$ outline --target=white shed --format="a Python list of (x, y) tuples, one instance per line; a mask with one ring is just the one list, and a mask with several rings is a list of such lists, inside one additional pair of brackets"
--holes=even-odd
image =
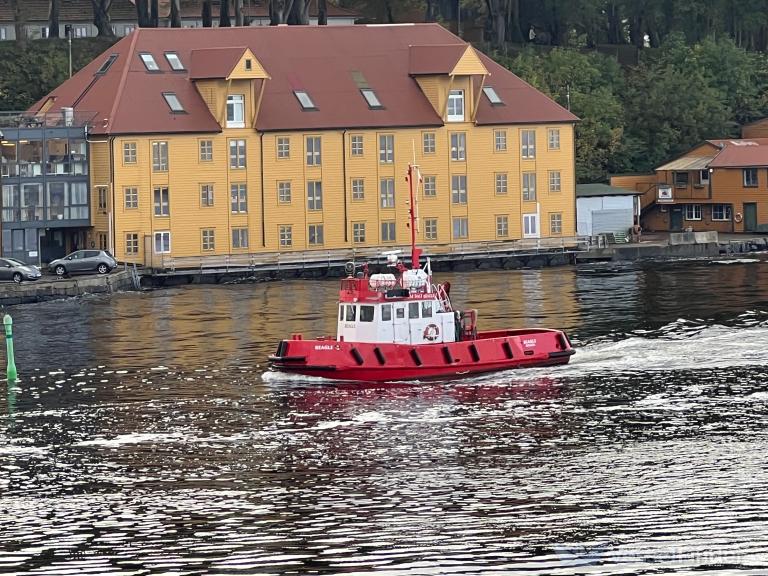
[(633, 190), (615, 187), (605, 184), (582, 184), (576, 186), (577, 230), (577, 235), (588, 236), (593, 236), (606, 233), (627, 233), (640, 216), (640, 202), (639, 197), (641, 193)]

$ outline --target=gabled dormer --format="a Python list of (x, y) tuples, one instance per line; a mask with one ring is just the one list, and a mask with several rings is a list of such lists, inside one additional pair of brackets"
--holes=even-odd
[(473, 122), (476, 117), (479, 99), (486, 79), (490, 74), (475, 50), (467, 44), (410, 46), (409, 74), (414, 78), (435, 110), (446, 123), (457, 122)]
[(195, 84), (211, 113), (223, 128), (254, 128), (260, 108), (265, 86), (270, 77), (263, 66), (248, 47), (227, 47), (221, 48), (198, 49), (191, 52), (190, 78)]

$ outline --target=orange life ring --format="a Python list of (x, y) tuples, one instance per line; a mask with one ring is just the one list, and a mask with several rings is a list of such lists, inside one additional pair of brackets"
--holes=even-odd
[(430, 341), (434, 341), (438, 338), (439, 334), (439, 327), (435, 324), (430, 324), (425, 327), (423, 334), (423, 339)]
[(737, 223), (741, 223), (743, 218), (742, 214), (737, 212), (734, 216), (734, 221)]

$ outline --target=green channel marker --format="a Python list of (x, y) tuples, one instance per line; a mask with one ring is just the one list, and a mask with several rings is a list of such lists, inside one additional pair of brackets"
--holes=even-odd
[(13, 343), (12, 324), (12, 319), (9, 314), (5, 314), (3, 318), (3, 322), (5, 330), (7, 353), (7, 378), (8, 382), (14, 382), (17, 378), (17, 369), (15, 364)]

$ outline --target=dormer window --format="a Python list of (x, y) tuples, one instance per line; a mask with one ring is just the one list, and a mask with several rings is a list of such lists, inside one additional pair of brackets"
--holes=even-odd
[(489, 86), (483, 87), (483, 91), (485, 95), (488, 99), (491, 105), (496, 106), (503, 105), (504, 103), (498, 95), (493, 87)]
[(306, 91), (296, 90), (294, 94), (298, 100), (301, 106), (305, 110), (317, 110), (317, 108), (310, 97)]
[(360, 90), (367, 103), (370, 109), (379, 109), (384, 108), (373, 90), (368, 88)]
[(102, 75), (106, 73), (118, 57), (118, 54), (112, 54), (98, 69), (95, 74), (98, 75)]
[(247, 71), (251, 71), (253, 68), (251, 59), (246, 59), (245, 62), (245, 70)]
[(156, 62), (154, 58), (151, 54), (145, 53), (141, 53), (140, 57), (147, 71), (158, 71), (159, 67)]
[(179, 57), (177, 53), (173, 52), (166, 52), (165, 57), (169, 64), (172, 70), (176, 71), (180, 71), (184, 70), (184, 66)]
[(167, 104), (173, 113), (184, 113), (185, 111), (176, 94), (174, 93), (167, 92), (162, 94)]
[(452, 122), (464, 122), (464, 90), (451, 90), (448, 97), (447, 110), (447, 121)]
[(228, 95), (227, 100), (227, 121), (226, 126), (229, 128), (244, 128), (245, 126), (244, 95)]

